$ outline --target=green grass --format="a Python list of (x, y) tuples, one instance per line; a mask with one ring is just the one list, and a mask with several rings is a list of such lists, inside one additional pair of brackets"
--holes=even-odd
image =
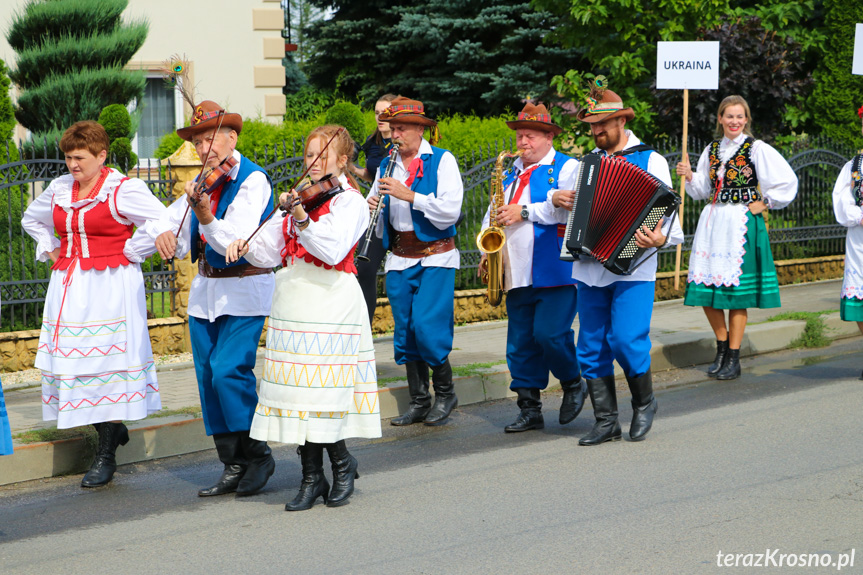
[(84, 438), (91, 445), (95, 446), (97, 437), (95, 429), (89, 426), (77, 427), (79, 428), (65, 429), (48, 428), (32, 430), (18, 433), (13, 435), (13, 438), (22, 443), (26, 444), (57, 441), (72, 439)]
[(766, 320), (770, 322), (787, 320), (806, 321), (803, 333), (789, 344), (793, 347), (814, 348), (827, 347), (831, 342), (830, 338), (826, 337), (825, 332), (826, 326), (821, 316), (827, 314), (833, 313), (837, 310), (826, 310), (819, 312), (784, 312), (771, 317)]
[(189, 415), (197, 418), (202, 416), (202, 411), (200, 406), (191, 406), (175, 409), (164, 409), (156, 413), (150, 415), (148, 418), (161, 418), (179, 415)]
[[(478, 374), (482, 370), (506, 363), (506, 360), (498, 360), (498, 361), (478, 363), (474, 363), (460, 366), (452, 366), (453, 376), (469, 376)], [(396, 377), (378, 378), (378, 387), (381, 388), (387, 387), (387, 384), (406, 380), (405, 376)]]
[(153, 318), (167, 318), (173, 316), (173, 311), (171, 305), (171, 294), (162, 292), (158, 293), (151, 293), (146, 296), (146, 305), (149, 317), (151, 312)]

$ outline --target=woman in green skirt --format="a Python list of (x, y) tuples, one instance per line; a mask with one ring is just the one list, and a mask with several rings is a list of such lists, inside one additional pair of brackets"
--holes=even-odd
[(686, 190), (693, 199), (710, 201), (702, 211), (696, 230), (689, 265), (684, 305), (702, 306), (717, 340), (717, 354), (707, 374), (722, 380), (734, 379), (740, 376), (739, 353), (750, 308), (780, 308), (779, 287), (763, 214), (765, 209), (782, 209), (796, 197), (798, 182), (793, 169), (774, 148), (760, 140), (755, 140), (750, 131), (751, 115), (747, 102), (741, 96), (728, 96), (720, 103), (714, 141), (704, 149), (694, 173), (686, 158), (677, 165), (677, 174), (686, 178)]
[[(846, 238), (846, 252), (844, 278), (840, 303), (840, 318), (846, 321), (856, 321), (859, 329), (863, 334), (863, 224), (863, 188), (863, 150), (842, 168), (835, 184), (833, 192), (833, 200), (834, 212), (838, 223), (848, 228)], [(863, 117), (863, 106), (858, 111), (858, 116)]]

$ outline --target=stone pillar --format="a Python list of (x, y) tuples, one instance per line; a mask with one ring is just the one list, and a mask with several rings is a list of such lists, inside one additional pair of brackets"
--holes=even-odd
[[(190, 142), (184, 142), (182, 146), (163, 162), (170, 162), (172, 176), (175, 182), (172, 191), (175, 200), (183, 195), (186, 183), (195, 179), (201, 170), (201, 160)], [(175, 268), (177, 272), (175, 285), (178, 290), (175, 299), (175, 315), (187, 319), (188, 315), (188, 310), (189, 293), (192, 281), (197, 273), (197, 266), (191, 263), (191, 257), (188, 253), (182, 260), (175, 258)], [(187, 222), (191, 216), (191, 212), (187, 217)]]

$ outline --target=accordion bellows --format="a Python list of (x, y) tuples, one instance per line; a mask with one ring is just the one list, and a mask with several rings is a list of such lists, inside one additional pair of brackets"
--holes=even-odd
[(581, 160), (576, 179), (574, 203), (567, 225), (560, 257), (565, 260), (575, 260), (584, 255), (592, 257), (603, 264), (611, 272), (620, 275), (628, 275), (657, 251), (640, 248), (635, 243), (635, 232), (642, 226), (652, 230), (662, 218), (674, 217), (680, 201), (678, 196), (666, 185), (655, 177), (622, 157), (589, 154)]

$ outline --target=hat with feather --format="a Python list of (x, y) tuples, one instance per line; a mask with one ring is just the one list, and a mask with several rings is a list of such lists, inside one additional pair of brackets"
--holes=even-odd
[(581, 121), (592, 123), (603, 121), (617, 117), (622, 117), (629, 121), (634, 118), (634, 111), (629, 107), (624, 108), (622, 100), (616, 93), (607, 88), (608, 82), (604, 76), (597, 76), (590, 84), (590, 91), (584, 107), (578, 112), (577, 117)]

